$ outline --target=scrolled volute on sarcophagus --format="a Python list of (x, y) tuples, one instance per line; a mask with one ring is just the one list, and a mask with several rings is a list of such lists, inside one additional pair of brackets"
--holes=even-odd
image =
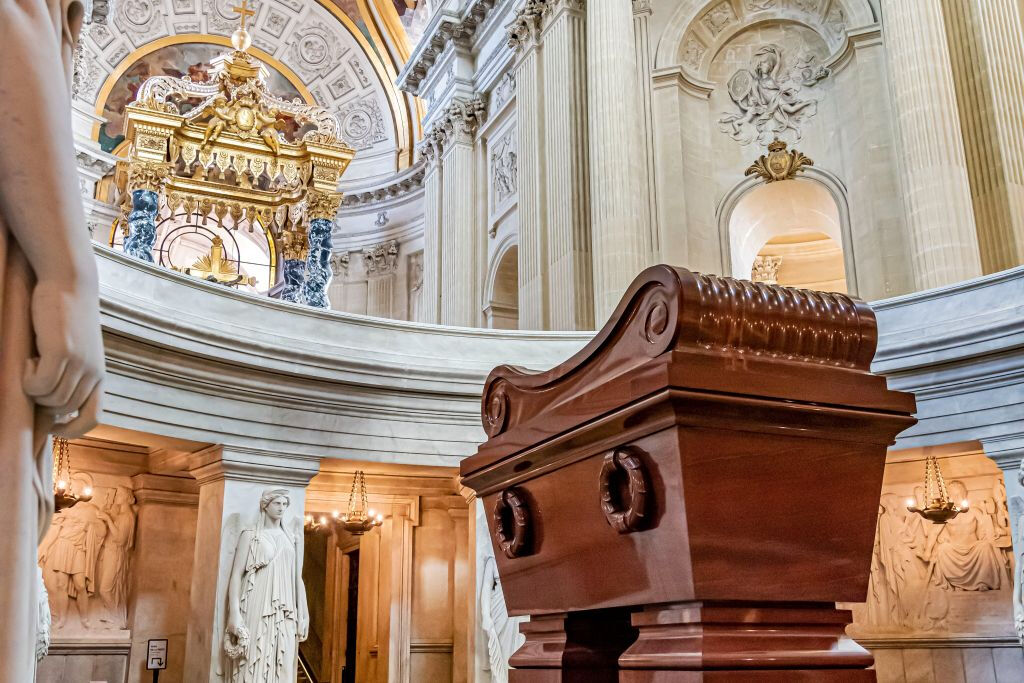
[(533, 614), (525, 645), (512, 659), (515, 681), (555, 670), (588, 676), (587, 680), (654, 681), (667, 671), (703, 680), (797, 680), (810, 670), (810, 680), (873, 680), (870, 655), (843, 634), (851, 615), (834, 604), (865, 600), (886, 448), (915, 420), (913, 395), (887, 390), (885, 379), (869, 372), (878, 337), (874, 316), (867, 304), (842, 294), (812, 292), (700, 274), (660, 265), (638, 275), (604, 328), (576, 355), (545, 373), (500, 366), (488, 376), (482, 399), (482, 421), (489, 438), (462, 466), (462, 483), (478, 492), (488, 510), (491, 534), (510, 615)]

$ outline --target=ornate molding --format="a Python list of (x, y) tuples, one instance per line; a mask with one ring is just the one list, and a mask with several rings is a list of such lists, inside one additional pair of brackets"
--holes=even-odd
[(426, 77), (442, 52), (453, 42), (464, 45), (468, 44), (497, 2), (497, 0), (469, 0), (461, 14), (439, 12), (439, 18), (428, 29), (398, 77), (397, 88), (418, 96), (421, 83)]
[(429, 141), (425, 140), (420, 142), (420, 154), (425, 160), (416, 164), (405, 173), (400, 176), (394, 178), (386, 184), (370, 189), (348, 191), (343, 200), (343, 207), (356, 207), (396, 198), (417, 190), (422, 187), (426, 169), (426, 154), (421, 147)]
[(436, 162), (450, 143), (457, 142), (471, 144), (478, 128), (486, 119), (487, 112), (486, 95), (475, 94), (471, 97), (453, 100), (448, 107), (425, 132), (423, 141), (418, 146), (421, 156), (428, 165)]
[(136, 190), (149, 190), (158, 193), (173, 171), (170, 163), (144, 161), (135, 163), (128, 171), (128, 188), (129, 192)]
[(806, 166), (811, 166), (815, 163), (802, 153), (795, 149), (787, 151), (787, 144), (777, 139), (768, 145), (769, 154), (759, 156), (757, 160), (745, 170), (744, 176), (756, 175), (768, 183), (783, 180), (791, 179)]

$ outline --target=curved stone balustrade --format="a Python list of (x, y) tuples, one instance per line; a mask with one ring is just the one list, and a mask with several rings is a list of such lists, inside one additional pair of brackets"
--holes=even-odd
[[(480, 394), (487, 374), (500, 363), (537, 368), (554, 367), (587, 344), (592, 333), (517, 332), (432, 326), (317, 310), (240, 293), (134, 260), (97, 246), (108, 370), (106, 423), (175, 437), (257, 450), (410, 463), (454, 465), (485, 439), (479, 420)], [(978, 439), (992, 456), (1019, 461), (1024, 442), (1024, 318), (1024, 267), (951, 286), (873, 303), (880, 338), (873, 369), (888, 376), (890, 388), (917, 393), (919, 423), (899, 438), (897, 449)]]
[(96, 247), (108, 373), (104, 422), (110, 425), (251, 451), (453, 466), (485, 439), (479, 421), (480, 394), (487, 372), (501, 363), (548, 368), (573, 354), (592, 336), (588, 333), (519, 332), (440, 327), (324, 311), (245, 294), (134, 260), (104, 247)]

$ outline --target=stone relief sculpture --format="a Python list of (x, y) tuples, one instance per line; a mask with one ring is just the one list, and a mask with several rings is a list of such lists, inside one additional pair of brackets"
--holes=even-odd
[[(1008, 533), (1000, 520), (1005, 499), (1000, 480), (994, 484), (991, 495), (969, 494), (963, 481), (953, 480), (948, 485), (950, 496), (957, 500), (970, 499), (969, 509), (943, 525), (932, 524), (908, 511), (905, 497), (887, 491), (881, 497), (867, 604), (867, 622), (883, 629), (931, 631), (947, 630), (953, 596), (966, 592), (983, 592), (1004, 589), (1009, 579), (1010, 555)], [(912, 490), (918, 506), (924, 505), (925, 492), (921, 485)]]
[(226, 680), (232, 683), (292, 683), (297, 677), (298, 642), (306, 640), (309, 622), (305, 591), (301, 578), (300, 555), (297, 536), (281, 522), (290, 504), (289, 492), (284, 489), (268, 489), (263, 492), (259, 501), (260, 513), (257, 523), (240, 534), (236, 548), (228, 584), (227, 619), (224, 648), (229, 660)]
[(524, 640), (518, 630), (518, 624), (523, 620), (509, 618), (494, 557), (489, 555), (484, 561), (480, 598), (480, 612), (481, 626), (487, 637), (487, 648), (491, 681), (495, 683), (507, 683), (509, 678), (508, 659), (521, 645)]
[(411, 321), (419, 321), (421, 308), (423, 280), (423, 254), (421, 250), (409, 256), (409, 271), (408, 319)]
[[(1024, 593), (1024, 554), (1023, 550), (1016, 555), (1013, 582), (1013, 604), (1015, 629), (1019, 640), (1024, 646)], [(1016, 547), (1024, 549), (1024, 498), (1015, 495), (1010, 502), (1010, 512), (1017, 521), (1016, 527), (1018, 543)], [(1024, 460), (1021, 464), (1021, 477), (1024, 478)]]
[(775, 139), (790, 137), (794, 142), (801, 138), (801, 124), (817, 112), (817, 101), (802, 96), (802, 88), (812, 86), (829, 75), (830, 71), (817, 63), (816, 56), (807, 52), (799, 53), (788, 60), (784, 59), (783, 50), (778, 45), (768, 44), (755, 51), (749, 67), (737, 70), (727, 83), (728, 94), (738, 111), (724, 112), (718, 122), (721, 130), (743, 145), (756, 141), (763, 146)]
[(37, 615), (36, 630), (35, 659), (38, 663), (48, 653), (51, 637), (51, 614), (48, 602), (48, 594), (45, 587), (41, 568), (37, 567)]
[[(136, 518), (133, 494), (125, 486), (112, 490), (107, 488), (102, 508), (97, 502), (102, 496), (97, 494), (90, 502), (82, 502), (55, 515), (51, 528), (39, 549), (39, 562), (50, 599), (54, 630), (124, 629), (127, 625), (127, 576)], [(90, 475), (78, 473), (71, 478), (78, 487), (92, 486)], [(73, 605), (77, 620), (69, 623)]]
[(0, 76), (0, 95), (17, 106), (19, 115), (8, 117), (0, 129), (0, 391), (0, 461), (7, 527), (19, 532), (0, 534), (0, 619), (6, 635), (0, 640), (0, 683), (22, 683), (33, 679), (38, 605), (35, 551), (49, 524), (53, 509), (51, 475), (52, 459), (46, 432), (75, 437), (91, 429), (98, 420), (104, 362), (100, 335), (97, 276), (78, 187), (70, 115), (70, 96), (74, 54), (84, 17), (92, 17), (91, 3), (74, 0), (22, 0), (4, 3), (0, 12), (0, 41), (4, 46)]
[(513, 131), (510, 130), (498, 140), (493, 149), (490, 156), (492, 195), (494, 199), (494, 205), (498, 206), (515, 194), (517, 187), (517, 158)]

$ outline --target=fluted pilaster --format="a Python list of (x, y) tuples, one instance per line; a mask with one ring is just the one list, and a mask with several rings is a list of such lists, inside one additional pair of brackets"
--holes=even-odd
[(652, 67), (649, 22), (653, 12), (651, 0), (632, 0), (633, 10), (633, 27), (635, 43), (637, 85), (639, 101), (641, 106), (640, 119), (641, 139), (644, 145), (645, 164), (641, 182), (641, 189), (646, 192), (648, 206), (643, 218), (649, 229), (652, 259), (664, 263), (664, 257), (661, 252), (661, 244), (656, 195), (655, 166)]
[(442, 172), (439, 163), (437, 146), (433, 140), (428, 138), (421, 144), (420, 151), (427, 163), (423, 182), (424, 192), (424, 243), (422, 267), (422, 297), (417, 315), (417, 322), (436, 323), (440, 322), (441, 242), (441, 196)]
[(442, 222), (442, 236), (441, 324), (473, 327), (477, 324), (476, 317), (478, 306), (477, 296), (479, 289), (476, 276), (476, 225), (475, 221), (476, 209), (472, 199), (475, 193), (474, 174), (474, 152), (471, 140), (461, 139), (450, 144), (443, 157)]
[(900, 164), (916, 285), (918, 289), (931, 288), (981, 275), (980, 257), (958, 109), (940, 0), (886, 0), (883, 4), (883, 25), (890, 84), (897, 128), (901, 145)]
[(957, 95), (983, 272), (995, 272), (1024, 263), (1024, 90), (1024, 34), (1022, 30), (1021, 7), (1016, 0), (944, 0), (943, 5)]
[(519, 176), (518, 197), (519, 240), (518, 254), (519, 329), (548, 329), (550, 320), (548, 302), (547, 244), (545, 226), (546, 186), (543, 160), (545, 152), (544, 138), (542, 54), (538, 41), (541, 21), (546, 10), (546, 3), (527, 3), (510, 29), (509, 46), (518, 51), (515, 68), (517, 93), (517, 116), (519, 155), (517, 160)]
[(540, 160), (545, 166), (546, 185), (550, 198), (546, 205), (549, 293), (549, 326), (553, 329), (594, 329), (588, 148), (587, 137), (586, 33), (583, 1), (563, 0), (553, 3), (543, 35), (543, 129), (545, 133), (544, 154)]
[(631, 0), (600, 0), (587, 4), (587, 56), (592, 242), (593, 251), (595, 318), (598, 326), (610, 315), (627, 286), (651, 260), (651, 244), (649, 226), (644, 221), (649, 201), (641, 185), (646, 165), (641, 130), (636, 70), (636, 47), (632, 28), (633, 12)]

